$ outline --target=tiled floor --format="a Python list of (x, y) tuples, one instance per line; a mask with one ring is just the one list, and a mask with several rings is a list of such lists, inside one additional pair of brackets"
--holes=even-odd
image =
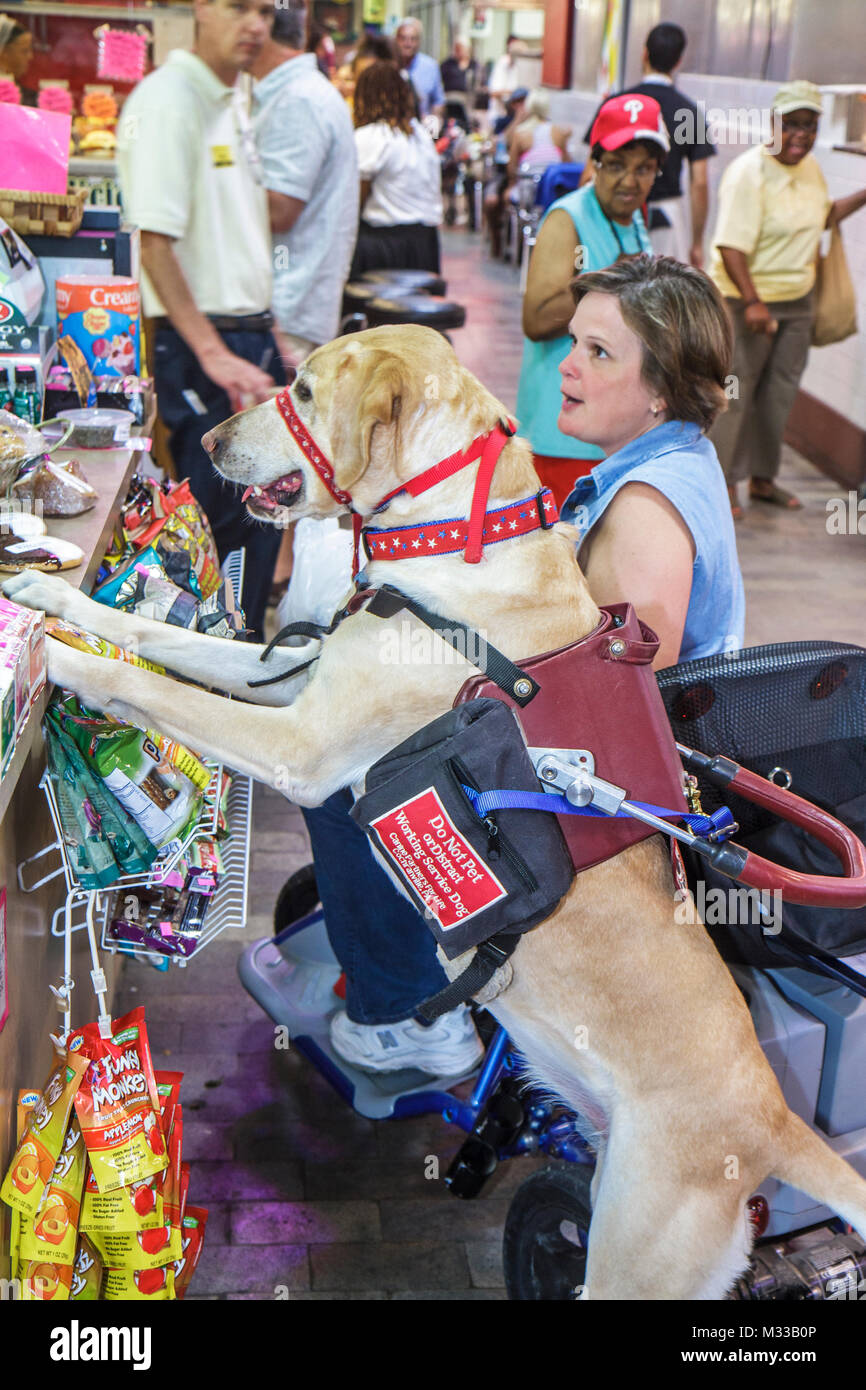
[[(502, 1299), (501, 1228), (511, 1193), (531, 1167), (529, 1160), (507, 1163), (475, 1202), (458, 1201), (439, 1180), (427, 1177), (434, 1156), (443, 1175), (462, 1136), (436, 1117), (377, 1123), (356, 1116), (297, 1052), (275, 1048), (274, 1027), (237, 981), (236, 960), (246, 943), (271, 933), (272, 904), (286, 877), (309, 858), (301, 813), (276, 793), (255, 788), (250, 910), (246, 929), (227, 932), (184, 969), (161, 974), (131, 961), (125, 968), (117, 1011), (144, 1002), (157, 1065), (183, 1070), (184, 1154), (192, 1163), (191, 1202), (210, 1208), (206, 1243), (190, 1296), (201, 1299)], [(865, 537), (828, 532), (827, 501), (841, 492), (788, 450), (782, 477), (807, 503), (796, 516), (753, 505), (738, 530), (748, 601), (747, 644), (805, 636), (866, 642), (863, 593)], [(452, 336), (463, 361), (513, 410), (521, 348), (516, 270), (489, 261), (471, 235), (455, 231), (445, 237), (445, 267), (450, 295), (467, 305), (467, 326)]]

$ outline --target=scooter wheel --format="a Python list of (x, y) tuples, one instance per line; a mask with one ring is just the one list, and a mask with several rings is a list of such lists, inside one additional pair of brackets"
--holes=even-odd
[(590, 1191), (593, 1169), (585, 1164), (567, 1163), (541, 1169), (528, 1177), (517, 1190), (506, 1217), (503, 1242), (504, 1276), (509, 1299), (515, 1301), (574, 1301), (585, 1282), (589, 1231), (591, 1216)]
[(316, 882), (314, 864), (304, 866), (289, 877), (279, 893), (274, 910), (274, 934), (278, 935), (282, 930), (299, 920), (313, 910), (319, 902), (319, 895)]

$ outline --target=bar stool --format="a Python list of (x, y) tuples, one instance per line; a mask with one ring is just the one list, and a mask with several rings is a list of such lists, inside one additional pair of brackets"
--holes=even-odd
[(361, 277), (361, 283), (378, 286), (377, 292), (392, 295), (395, 287), (401, 296), (407, 292), (444, 296), (447, 291), (447, 282), (439, 275), (431, 271), (412, 269), (385, 269), (365, 271)]
[(368, 301), (364, 311), (370, 327), (413, 323), (431, 327), (447, 337), (447, 330), (462, 327), (466, 319), (465, 306), (438, 296), (422, 294), (410, 294), (395, 297), (383, 295)]

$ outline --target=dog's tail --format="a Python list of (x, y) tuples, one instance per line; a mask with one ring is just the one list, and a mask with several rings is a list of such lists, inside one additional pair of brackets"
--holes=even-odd
[(851, 1225), (866, 1239), (866, 1181), (797, 1115), (789, 1113), (787, 1127), (771, 1170), (774, 1176), (821, 1202)]

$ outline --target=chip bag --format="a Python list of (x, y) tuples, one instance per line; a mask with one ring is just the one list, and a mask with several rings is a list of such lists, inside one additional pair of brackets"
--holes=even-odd
[(95, 1022), (73, 1031), (68, 1040), (69, 1054), (79, 1051), (89, 1061), (75, 1097), (75, 1105), (99, 1193), (110, 1192), (162, 1171), (169, 1163), (159, 1121), (159, 1104), (142, 1005), (121, 1018), (112, 1022), (112, 1037), (103, 1039)]
[(1, 1199), (25, 1216), (32, 1217), (36, 1213), (61, 1151), (73, 1103), (87, 1067), (85, 1059), (68, 1054), (66, 1058), (58, 1059), (46, 1083), (39, 1100), (30, 1110), (26, 1126), (0, 1190)]

